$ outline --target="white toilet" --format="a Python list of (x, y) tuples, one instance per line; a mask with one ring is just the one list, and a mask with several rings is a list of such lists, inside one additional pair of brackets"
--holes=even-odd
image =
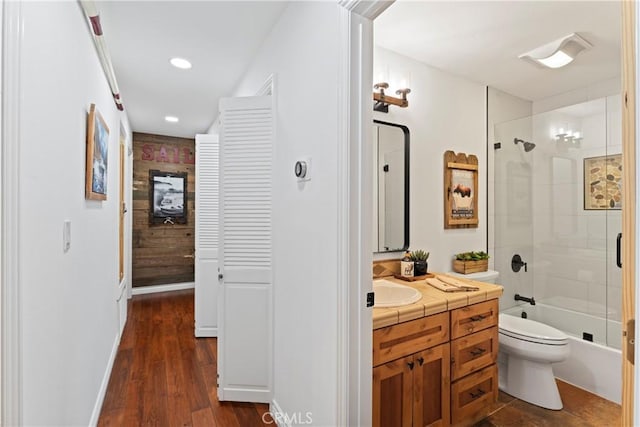
[[(566, 359), (569, 354), (568, 337), (562, 332), (550, 326), (531, 320), (500, 313), (499, 320), (499, 356), (498, 360), (499, 376), (499, 388), (505, 392), (524, 401), (549, 409), (560, 410), (563, 406), (552, 370), (552, 363), (560, 362)], [(469, 279), (492, 283), (496, 283), (499, 273), (495, 271), (488, 271), (464, 275), (451, 272), (447, 274)]]
[(558, 410), (562, 409), (563, 405), (552, 370), (552, 363), (560, 362), (566, 359), (569, 354), (568, 338), (563, 332), (542, 323), (501, 313), (499, 317), (499, 388), (505, 392), (524, 401), (549, 409)]

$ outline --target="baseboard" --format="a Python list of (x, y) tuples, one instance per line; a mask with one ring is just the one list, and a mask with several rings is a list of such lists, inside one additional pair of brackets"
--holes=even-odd
[(132, 295), (138, 295), (156, 293), (174, 291), (190, 289), (194, 289), (196, 283), (192, 282), (186, 282), (184, 283), (168, 284), (148, 286), (136, 287), (132, 287)]
[(204, 337), (217, 337), (218, 335), (218, 328), (216, 327), (196, 327), (195, 330), (195, 336), (199, 338)]
[(116, 335), (113, 346), (103, 378), (93, 410), (89, 424), (89, 426), (93, 427), (97, 425), (108, 385), (115, 360), (119, 346), (120, 340), (120, 336)]

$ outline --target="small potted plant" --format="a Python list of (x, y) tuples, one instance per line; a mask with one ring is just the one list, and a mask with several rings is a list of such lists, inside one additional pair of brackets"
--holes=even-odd
[(486, 252), (480, 251), (475, 252), (467, 252), (456, 254), (453, 263), (453, 268), (455, 272), (466, 274), (485, 271), (488, 271), (488, 262), (489, 256)]
[(416, 250), (411, 252), (410, 258), (414, 263), (414, 272), (415, 276), (421, 276), (427, 274), (427, 269), (428, 265), (427, 260), (429, 256), (429, 252), (425, 252), (424, 250)]

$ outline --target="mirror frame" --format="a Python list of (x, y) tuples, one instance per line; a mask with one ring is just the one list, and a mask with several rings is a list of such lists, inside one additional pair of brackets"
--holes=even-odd
[[(373, 122), (375, 124), (395, 127), (402, 129), (404, 136), (404, 159), (405, 163), (404, 186), (404, 244), (403, 248), (386, 251), (373, 250), (374, 253), (388, 253), (406, 251), (409, 247), (409, 242), (410, 226), (409, 222), (410, 214), (410, 204), (409, 200), (410, 194), (410, 132), (408, 127), (403, 125), (374, 119)], [(375, 189), (376, 193), (379, 189)], [(375, 196), (377, 200), (377, 194)]]

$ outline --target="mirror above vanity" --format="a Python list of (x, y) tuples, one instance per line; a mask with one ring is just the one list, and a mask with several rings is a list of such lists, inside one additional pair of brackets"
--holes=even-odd
[(374, 146), (373, 165), (374, 174), (373, 221), (373, 252), (389, 252), (406, 250), (409, 246), (409, 140), (410, 136), (408, 127), (402, 125), (374, 120), (373, 129), (373, 142)]

